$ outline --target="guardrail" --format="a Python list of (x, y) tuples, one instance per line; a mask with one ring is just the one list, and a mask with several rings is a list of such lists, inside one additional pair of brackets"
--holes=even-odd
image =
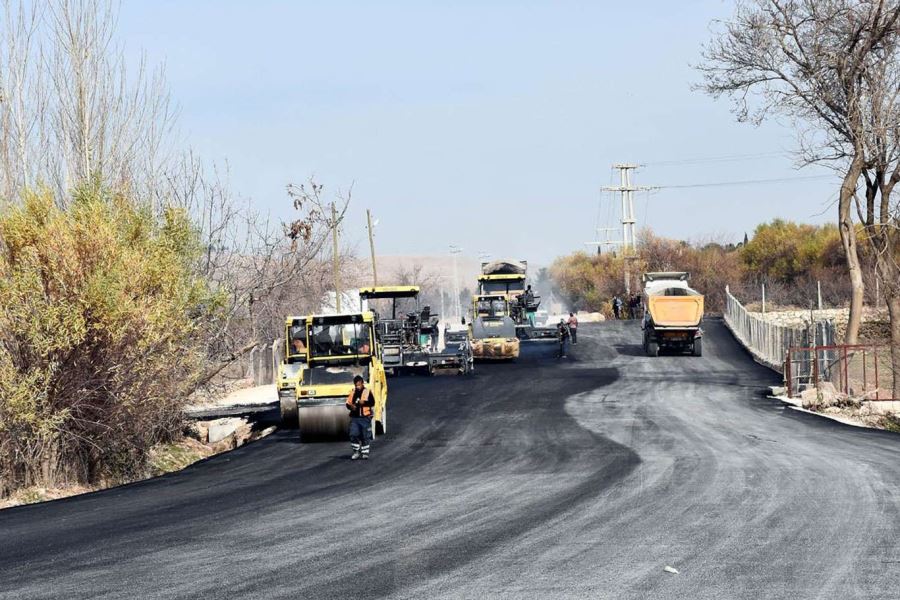
[(726, 285), (726, 304), (723, 317), (726, 325), (738, 341), (749, 351), (756, 361), (779, 373), (784, 373), (786, 361), (790, 347), (830, 346), (834, 344), (835, 330), (833, 322), (829, 320), (811, 322), (804, 326), (789, 326), (776, 324), (751, 314), (731, 293)]

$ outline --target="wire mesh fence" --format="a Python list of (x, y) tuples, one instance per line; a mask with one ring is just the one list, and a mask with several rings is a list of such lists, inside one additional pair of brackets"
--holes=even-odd
[(726, 304), (724, 314), (725, 323), (742, 345), (747, 348), (757, 361), (780, 373), (785, 373), (785, 363), (790, 347), (833, 346), (835, 339), (835, 326), (833, 321), (829, 320), (810, 321), (803, 325), (783, 325), (771, 322), (752, 314), (731, 294), (730, 289), (726, 286)]

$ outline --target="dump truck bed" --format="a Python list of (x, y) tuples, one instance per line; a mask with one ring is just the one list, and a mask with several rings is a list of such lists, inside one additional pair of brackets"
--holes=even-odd
[(653, 324), (657, 328), (688, 328), (699, 327), (704, 311), (704, 297), (700, 295), (690, 295), (686, 296), (648, 296), (648, 307)]

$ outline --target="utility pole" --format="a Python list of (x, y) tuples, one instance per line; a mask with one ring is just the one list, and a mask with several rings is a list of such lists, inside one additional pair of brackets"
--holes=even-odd
[(604, 191), (621, 192), (622, 216), (622, 229), (623, 233), (622, 246), (625, 269), (624, 280), (626, 292), (631, 294), (631, 263), (636, 257), (634, 253), (636, 249), (634, 205), (634, 191), (648, 191), (653, 188), (646, 186), (637, 186), (633, 184), (632, 173), (640, 165), (629, 163), (619, 163), (612, 166), (620, 171), (620, 186), (606, 186), (600, 189)]
[(453, 303), (456, 309), (456, 320), (459, 321), (461, 317), (461, 309), (459, 297), (457, 262), (457, 255), (462, 252), (462, 248), (452, 245), (450, 247), (450, 252), (453, 257), (453, 279), (454, 299)]
[(596, 233), (605, 232), (606, 241), (602, 241), (598, 240), (584, 243), (587, 246), (597, 246), (597, 254), (602, 254), (601, 247), (605, 246), (608, 250), (609, 247), (621, 244), (623, 242), (616, 240), (611, 241), (609, 238), (609, 232), (613, 231), (617, 231), (617, 228), (597, 228)]
[(373, 287), (377, 287), (377, 274), (376, 259), (374, 241), (373, 225), (372, 222), (371, 211), (367, 208), (368, 235), (371, 254), (373, 277)]
[(335, 290), (335, 307), (336, 313), (341, 314), (341, 293), (339, 277), (339, 256), (338, 233), (338, 224), (335, 203), (333, 202), (331, 206), (332, 224), (333, 250), (333, 274)]

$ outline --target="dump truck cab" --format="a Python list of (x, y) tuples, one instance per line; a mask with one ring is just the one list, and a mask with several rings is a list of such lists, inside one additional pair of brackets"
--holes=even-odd
[(378, 342), (374, 327), (375, 319), (371, 312), (349, 314), (327, 315), (315, 315), (306, 317), (307, 360), (301, 371), (296, 387), (295, 401), (298, 425), (303, 440), (321, 437), (342, 437), (346, 435), (349, 423), (349, 414), (345, 406), (346, 399), (353, 389), (354, 376), (362, 376), (368, 388), (375, 394), (376, 402), (374, 409), (374, 433), (386, 433), (387, 415), (387, 385)]
[(701, 327), (704, 310), (704, 296), (688, 285), (690, 274), (686, 272), (651, 272), (643, 275), (644, 287), (642, 297), (644, 315), (641, 325), (643, 332), (643, 346), (646, 353), (651, 356), (657, 356), (661, 349), (691, 352), (695, 356), (702, 356), (702, 331)]
[(288, 316), (285, 321), (283, 360), (279, 363), (276, 383), (279, 400), (282, 423), (288, 426), (296, 423), (296, 389), (302, 376), (302, 371), (308, 361), (308, 346), (307, 339), (306, 316)]
[(497, 360), (510, 360), (519, 357), (520, 342), (516, 332), (516, 325), (510, 314), (510, 304), (505, 294), (478, 294), (473, 297), (472, 314), (469, 335), (472, 345), (474, 359)]

